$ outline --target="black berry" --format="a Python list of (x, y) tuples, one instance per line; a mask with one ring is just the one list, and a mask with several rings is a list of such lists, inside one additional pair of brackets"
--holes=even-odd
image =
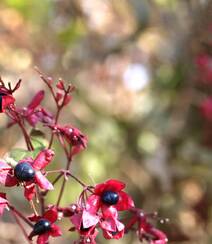
[(28, 163), (27, 162), (24, 162), (17, 164), (14, 169), (14, 173), (16, 177), (19, 181), (28, 181), (33, 180), (33, 179), (35, 175), (35, 171), (32, 166)]
[(33, 235), (38, 235), (46, 233), (46, 232), (51, 230), (51, 224), (48, 220), (44, 219), (41, 219), (34, 225), (33, 230)]
[(79, 145), (81, 142), (80, 138), (78, 136), (71, 134), (70, 138), (71, 142), (72, 145), (75, 146)]
[(84, 224), (81, 224), (80, 229), (80, 231), (84, 231), (82, 232), (86, 231), (85, 232), (89, 230), (91, 227), (86, 228), (82, 225)]
[(3, 96), (7, 95), (3, 93), (0, 93), (0, 112), (2, 112), (3, 108), (2, 109), (3, 103), (2, 105)]
[(116, 192), (110, 191), (107, 191), (103, 192), (101, 199), (103, 203), (110, 205), (114, 205), (117, 204), (118, 200), (119, 200), (119, 196)]

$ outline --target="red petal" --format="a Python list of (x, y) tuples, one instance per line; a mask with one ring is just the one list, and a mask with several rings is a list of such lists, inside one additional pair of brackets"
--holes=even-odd
[(39, 170), (43, 169), (44, 168), (49, 164), (52, 159), (54, 155), (54, 154), (53, 150), (49, 149), (44, 149), (46, 150), (41, 151), (37, 156), (35, 159), (33, 164), (32, 165), (34, 169)]
[(5, 208), (5, 206), (6, 208), (8, 204), (8, 200), (6, 198), (6, 194), (4, 193), (0, 193), (0, 217), (2, 215)]
[(103, 235), (105, 239), (119, 239), (123, 237), (124, 235), (124, 230), (120, 231), (113, 233), (115, 232), (103, 231)]
[(37, 171), (35, 175), (35, 181), (39, 186), (41, 189), (49, 190), (53, 190), (54, 188), (52, 184), (48, 180), (40, 171)]
[(52, 223), (56, 222), (58, 217), (58, 213), (56, 209), (54, 208), (53, 208), (49, 209), (49, 210), (45, 212), (43, 217), (47, 219)]
[(40, 118), (36, 115), (38, 114), (32, 114), (26, 117), (26, 118), (29, 124), (33, 127), (35, 127), (35, 126), (40, 120)]
[(67, 95), (64, 101), (64, 105), (66, 105), (71, 101), (72, 97), (73, 96)]
[(116, 226), (118, 231), (123, 231), (125, 227), (123, 223), (117, 220), (116, 221)]
[(41, 219), (41, 217), (34, 214), (30, 216), (28, 216), (28, 219), (33, 222), (36, 222)]
[(29, 201), (32, 200), (35, 195), (36, 192), (35, 185), (34, 183), (30, 184), (25, 186), (24, 194), (25, 198)]
[(97, 184), (95, 187), (95, 193), (99, 195), (101, 195), (104, 190), (105, 190), (106, 184), (104, 183), (99, 183), (101, 184)]
[(38, 236), (37, 240), (37, 244), (46, 244), (49, 238), (49, 233), (48, 232), (44, 234)]
[(0, 204), (3, 203), (7, 203), (8, 201), (6, 198), (6, 193), (0, 193)]
[(120, 191), (119, 194), (119, 200), (117, 204), (115, 206), (118, 211), (122, 211), (127, 210), (133, 207), (134, 207), (134, 203), (131, 197), (126, 193), (122, 191)]
[(73, 217), (72, 215), (70, 219), (72, 223), (76, 228), (78, 230), (80, 230), (82, 221), (82, 213), (77, 213), (79, 214), (74, 214)]
[(117, 210), (115, 206), (108, 206), (104, 204), (103, 206), (102, 204), (102, 213), (104, 217), (104, 218), (108, 219), (106, 218), (110, 218), (117, 219), (118, 218), (118, 214)]
[(109, 191), (113, 191), (118, 192), (125, 188), (125, 184), (123, 182), (113, 179), (111, 179), (101, 184), (96, 185), (95, 189), (95, 193), (101, 195), (102, 192), (106, 190)]
[(102, 222), (101, 223), (100, 225), (102, 229), (109, 231), (115, 232), (116, 230), (116, 222), (113, 218), (109, 218), (104, 221)]
[(7, 206), (7, 204), (0, 204), (0, 217), (2, 215), (4, 210)]
[(51, 226), (51, 231), (49, 232), (51, 236), (55, 237), (60, 236), (62, 235), (62, 231), (61, 230), (57, 225), (53, 224)]
[(59, 102), (63, 96), (63, 94), (59, 92), (57, 92), (56, 95), (56, 101)]
[(81, 145), (76, 145), (78, 146), (73, 146), (72, 148), (71, 155), (73, 156), (79, 153), (83, 150), (86, 149)]
[(99, 217), (96, 215), (92, 214), (87, 211), (83, 211), (82, 218), (83, 226), (84, 228), (88, 228), (95, 225), (99, 222)]
[(6, 163), (1, 161), (0, 164), (0, 183), (6, 186), (13, 186), (17, 184), (18, 184), (18, 182), (16, 178), (13, 174), (13, 169)]
[(27, 107), (30, 109), (34, 110), (37, 106), (39, 106), (44, 97), (45, 92), (42, 90), (38, 92), (32, 99), (30, 103)]
[(86, 204), (86, 209), (89, 213), (93, 214), (97, 214), (96, 213), (100, 207), (100, 197), (98, 195), (92, 194), (92, 195), (88, 197)]
[(64, 90), (65, 86), (64, 88), (64, 81), (59, 79), (59, 81), (56, 85), (57, 88), (61, 90)]
[(15, 98), (11, 95), (5, 95), (7, 96), (3, 96), (2, 99), (2, 107), (0, 108), (2, 113), (3, 112), (4, 112), (7, 107), (11, 104), (14, 104), (15, 100)]
[(4, 168), (8, 169), (12, 169), (11, 166), (6, 163), (7, 162), (0, 161), (0, 171), (2, 169), (6, 169)]

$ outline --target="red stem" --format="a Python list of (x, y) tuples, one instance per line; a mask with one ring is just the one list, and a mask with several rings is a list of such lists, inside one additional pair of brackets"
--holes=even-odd
[(15, 212), (13, 211), (12, 210), (12, 214), (16, 222), (22, 231), (25, 238), (28, 243), (31, 244), (32, 243), (29, 239), (26, 231), (24, 227), (18, 218)]
[(64, 174), (61, 172), (55, 179), (52, 183), (52, 185), (55, 185), (58, 181)]
[[(59, 116), (61, 111), (65, 104), (64, 105), (68, 92), (70, 91), (65, 91), (65, 96), (64, 94), (63, 100), (61, 104), (62, 105), (59, 105), (56, 99), (54, 92), (52, 88), (46, 80), (45, 82), (48, 86), (51, 91), (52, 94), (56, 103), (57, 108), (57, 112), (55, 118), (55, 126), (58, 122)], [(52, 132), (48, 148), (50, 149), (52, 145), (54, 137), (54, 133)]]
[[(64, 191), (66, 183), (66, 181), (67, 181), (65, 177), (64, 177), (60, 191), (57, 202), (56, 206), (58, 207), (62, 198)], [(67, 163), (66, 170), (68, 171), (70, 167), (72, 161), (72, 157), (68, 157), (70, 158), (67, 158)]]
[(18, 216), (26, 223), (31, 227), (33, 227), (33, 225), (22, 213), (17, 210), (14, 206), (8, 205), (11, 211), (13, 212)]
[[(67, 172), (67, 175), (71, 177), (81, 185), (85, 188), (89, 187), (85, 184), (79, 179), (75, 176), (69, 172)], [(89, 188), (88, 189), (89, 191), (93, 193)]]
[[(57, 123), (59, 118), (60, 112), (62, 108), (60, 106), (59, 108), (57, 104), (57, 112), (55, 118), (55, 126)], [(54, 133), (52, 131), (51, 136), (48, 148), (50, 149), (52, 145), (54, 137)]]
[(33, 145), (32, 144), (29, 136), (22, 122), (21, 122), (19, 119), (18, 124), (20, 127), (23, 133), (26, 143), (27, 147), (29, 151), (33, 151), (34, 149)]

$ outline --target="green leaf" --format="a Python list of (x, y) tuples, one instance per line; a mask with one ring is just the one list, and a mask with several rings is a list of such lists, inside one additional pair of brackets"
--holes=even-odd
[(15, 160), (16, 161), (18, 161), (27, 157), (32, 157), (33, 152), (28, 151), (24, 149), (16, 148), (14, 150), (13, 148), (10, 152), (9, 157)]
[(37, 149), (39, 149), (39, 151), (47, 147), (48, 146), (48, 142), (45, 137), (45, 135), (42, 131), (35, 129), (33, 129), (30, 134), (32, 144), (36, 152)]
[(10, 158), (17, 162), (25, 158), (31, 157), (31, 158), (35, 159), (35, 158), (38, 154), (39, 152), (43, 150), (43, 147), (38, 147), (33, 151), (29, 151), (24, 149), (16, 148), (11, 150), (9, 154), (9, 158)]

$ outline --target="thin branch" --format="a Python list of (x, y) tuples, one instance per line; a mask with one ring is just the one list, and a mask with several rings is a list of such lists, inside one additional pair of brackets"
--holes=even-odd
[(13, 211), (11, 211), (12, 214), (17, 224), (20, 228), (21, 229), (26, 240), (29, 244), (33, 244), (32, 243), (29, 239), (26, 231), (24, 227), (18, 218), (15, 212)]

